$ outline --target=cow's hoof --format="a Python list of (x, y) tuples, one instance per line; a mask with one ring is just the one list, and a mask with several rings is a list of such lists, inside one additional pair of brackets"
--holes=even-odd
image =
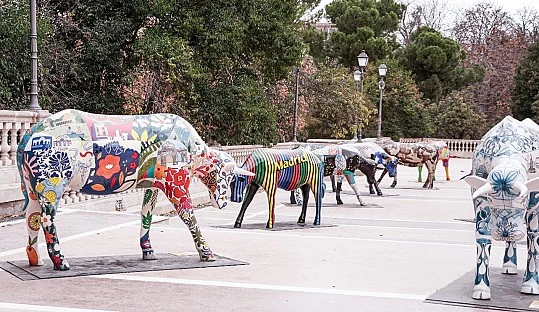
[(378, 194), (377, 192), (377, 196), (383, 196), (383, 195), (380, 191)]
[(305, 219), (298, 219), (297, 224), (301, 225), (305, 225)]
[(234, 228), (241, 228), (241, 223), (236, 222), (234, 225)]
[(343, 205), (343, 204), (342, 200), (338, 199), (337, 200), (337, 205)]
[(369, 191), (370, 194), (375, 194), (375, 192), (373, 191)]
[(417, 183), (418, 182), (422, 182), (422, 179), (418, 179)]
[(487, 286), (483, 284), (479, 284), (481, 285), (476, 285), (474, 288), (472, 297), (473, 299), (482, 300), (487, 300), (491, 299), (491, 297), (490, 288)]
[(203, 261), (208, 262), (215, 261), (216, 259), (212, 252), (211, 251), (207, 254), (200, 254), (200, 260)]
[(539, 284), (534, 280), (532, 279), (528, 281), (523, 283), (521, 287), (521, 293), (527, 294), (531, 294), (535, 295), (539, 294)]
[(155, 254), (153, 249), (149, 249), (147, 250), (143, 250), (143, 260), (156, 260), (157, 258)]
[(318, 222), (316, 221), (314, 222), (313, 223), (314, 226), (319, 226), (320, 224), (319, 220)]
[(360, 202), (360, 206), (365, 206), (368, 205), (364, 202)]
[(517, 266), (515, 264), (511, 263), (506, 263), (508, 264), (504, 264), (502, 268), (502, 274), (514, 275), (518, 274)]
[(396, 185), (396, 183), (393, 183), (389, 186), (392, 188), (394, 188)]
[(267, 223), (266, 226), (267, 229), (272, 229), (273, 228), (273, 224)]
[(64, 260), (60, 266), (54, 266), (54, 270), (66, 271), (70, 269), (70, 267), (67, 261)]

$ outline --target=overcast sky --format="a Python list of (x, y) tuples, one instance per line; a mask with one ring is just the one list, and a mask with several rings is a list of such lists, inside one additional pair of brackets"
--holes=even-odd
[[(488, 1), (482, 0), (444, 0), (447, 4), (449, 9), (450, 8), (456, 11), (460, 11), (471, 7), (478, 3), (483, 2), (489, 2), (494, 4), (503, 8), (507, 11), (512, 14), (516, 12), (517, 10), (525, 8), (533, 8), (539, 12), (539, 0), (492, 0)], [(321, 6), (325, 6), (333, 0), (321, 0)], [(426, 0), (415, 0), (414, 3), (424, 3)], [(404, 2), (406, 3), (414, 0), (398, 1), (399, 2)]]

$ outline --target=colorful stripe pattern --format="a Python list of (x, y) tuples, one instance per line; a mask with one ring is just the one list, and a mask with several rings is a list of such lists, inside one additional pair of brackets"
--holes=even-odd
[[(292, 150), (258, 149), (253, 152), (247, 159), (243, 165), (242, 168), (256, 174), (252, 176), (237, 175), (235, 181), (231, 183), (232, 191), (231, 200), (237, 202), (241, 202), (244, 190), (246, 190), (246, 195), (236, 222), (236, 227), (241, 227), (241, 223), (246, 209), (255, 193), (258, 188), (262, 187), (267, 193), (269, 205), (269, 216), (267, 227), (272, 229), (275, 218), (274, 210), (275, 204), (275, 195), (277, 188), (290, 191), (300, 187), (305, 191), (306, 186), (312, 190), (316, 201), (316, 213), (314, 224), (319, 226), (320, 222), (320, 217), (321, 203), (324, 191), (323, 177), (324, 173), (324, 164), (316, 155), (311, 152), (300, 149)], [(307, 201), (304, 201), (304, 205), (298, 222), (304, 223), (306, 206)]]

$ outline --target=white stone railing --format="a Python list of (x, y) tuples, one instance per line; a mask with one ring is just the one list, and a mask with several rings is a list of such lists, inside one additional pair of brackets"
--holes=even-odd
[[(49, 111), (18, 111), (0, 110), (0, 169), (3, 175), (0, 185), (12, 185), (6, 189), (6, 194), (0, 194), (0, 203), (22, 199), (22, 194), (16, 192), (19, 188), (20, 180), (16, 166), (16, 152), (21, 138), (34, 124), (50, 115)], [(479, 142), (478, 140), (463, 140), (443, 139), (448, 145), (452, 156), (466, 158), (470, 158), (475, 148)], [(228, 152), (235, 160), (238, 165), (242, 165), (247, 157), (256, 149), (263, 147), (262, 145), (242, 145), (238, 146), (224, 146), (216, 148)], [(63, 204), (76, 203), (92, 199), (108, 197), (116, 197), (119, 195), (109, 195), (105, 196), (87, 195), (68, 189), (63, 195)], [(271, 148), (286, 149), (291, 149), (298, 146), (299, 142), (290, 142), (276, 144)], [(427, 138), (403, 138), (399, 142), (417, 142), (427, 140)], [(129, 193), (141, 192), (141, 189), (130, 190)], [(335, 143), (334, 140), (325, 140), (324, 143)], [(14, 196), (15, 192), (20, 195)], [(313, 142), (317, 140), (308, 140)]]
[(413, 143), (430, 140), (441, 140), (445, 141), (450, 151), (450, 155), (453, 157), (466, 158), (472, 158), (473, 153), (477, 146), (480, 142), (480, 140), (473, 140), (451, 139), (427, 138), (401, 138), (398, 142), (407, 143)]

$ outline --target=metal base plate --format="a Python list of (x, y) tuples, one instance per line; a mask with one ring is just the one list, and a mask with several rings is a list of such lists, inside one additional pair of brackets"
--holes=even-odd
[(24, 281), (31, 280), (81, 276), (124, 273), (166, 270), (199, 268), (241, 265), (245, 265), (249, 263), (215, 255), (216, 261), (200, 261), (198, 254), (182, 255), (178, 255), (167, 253), (159, 253), (156, 260), (142, 260), (142, 255), (107, 256), (72, 258), (67, 259), (70, 265), (70, 270), (62, 271), (54, 270), (50, 259), (42, 259), (46, 263), (42, 266), (29, 266), (27, 260), (0, 262), (0, 267), (9, 273)]
[(490, 309), (500, 311), (538, 311), (539, 305), (539, 296), (522, 294), (520, 290), (523, 280), (523, 270), (516, 275), (501, 274), (502, 268), (490, 267), (491, 293), (491, 300), (477, 300), (472, 298), (473, 283), (475, 276), (475, 269), (469, 272), (428, 297), (424, 302), (429, 303), (458, 306), (474, 308)]

